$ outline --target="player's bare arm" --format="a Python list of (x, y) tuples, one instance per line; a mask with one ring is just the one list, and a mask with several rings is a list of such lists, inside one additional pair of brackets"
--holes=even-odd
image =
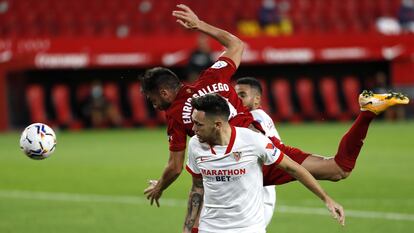
[(165, 168), (161, 177), (158, 181), (151, 180), (148, 188), (144, 190), (144, 194), (146, 195), (148, 200), (150, 200), (150, 204), (152, 205), (154, 201), (158, 207), (160, 206), (159, 201), (163, 191), (167, 188), (178, 178), (182, 171), (185, 157), (185, 150), (181, 151), (170, 151), (170, 155), (168, 163)]
[(194, 226), (198, 221), (200, 214), (203, 202), (204, 189), (203, 184), (202, 178), (194, 177), (193, 176), (193, 181), (191, 190), (189, 195), (187, 213), (185, 219), (183, 231), (185, 233), (191, 233), (192, 229)]
[(242, 41), (238, 38), (230, 33), (226, 31), (213, 26), (199, 19), (197, 15), (187, 6), (183, 4), (176, 5), (181, 10), (175, 10), (172, 14), (177, 18), (177, 22), (187, 29), (196, 30), (204, 33), (210, 36), (215, 39), (220, 43), (226, 48), (225, 52), (221, 55), (231, 59), (235, 64), (236, 68), (240, 65), (242, 54), (244, 49), (244, 45)]
[(334, 201), (323, 189), (313, 176), (303, 167), (294, 161), (289, 158), (288, 156), (284, 156), (282, 160), (278, 165), (279, 167), (283, 169), (291, 175), (298, 180), (311, 191), (319, 197), (325, 204), (333, 217), (338, 220), (341, 225), (345, 225), (345, 216), (344, 212), (343, 207)]

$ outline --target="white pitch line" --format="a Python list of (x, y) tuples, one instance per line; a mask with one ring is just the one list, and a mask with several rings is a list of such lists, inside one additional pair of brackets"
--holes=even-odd
[[(150, 203), (144, 197), (128, 196), (97, 195), (93, 194), (62, 193), (12, 190), (0, 190), (0, 198), (26, 199), (33, 200), (59, 201), (70, 202), (88, 202), (111, 203), (126, 204), (143, 205), (147, 205)], [(371, 211), (349, 210), (346, 209), (345, 212), (347, 217), (361, 218), (378, 219), (401, 221), (414, 221), (414, 214), (410, 214), (386, 212)], [(324, 208), (304, 207), (295, 206), (277, 205), (276, 210), (277, 212), (286, 213), (321, 215), (329, 215), (328, 210)], [(187, 202), (182, 199), (163, 198), (159, 201), (162, 206), (175, 207), (185, 207)]]

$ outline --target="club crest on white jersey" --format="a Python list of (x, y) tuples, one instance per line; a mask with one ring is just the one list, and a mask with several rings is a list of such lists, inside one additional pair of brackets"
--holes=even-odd
[(235, 160), (235, 161), (239, 161), (241, 157), (241, 153), (243, 152), (232, 152), (233, 156)]

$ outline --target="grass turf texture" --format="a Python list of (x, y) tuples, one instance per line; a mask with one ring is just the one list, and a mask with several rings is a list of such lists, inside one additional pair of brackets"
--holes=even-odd
[[(185, 204), (190, 184), (190, 176), (184, 171), (177, 181), (164, 193), (161, 202), (161, 208), (151, 207), (144, 198), (143, 192), (149, 178), (158, 178), (167, 161), (168, 151), (167, 139), (164, 129), (144, 130), (125, 130), (68, 132), (57, 132), (58, 146), (51, 158), (41, 161), (34, 161), (24, 156), (18, 147), (19, 133), (0, 134), (0, 233), (62, 232), (75, 233), (108, 232), (180, 232), (186, 208)], [(414, 228), (414, 176), (412, 170), (414, 147), (413, 140), (414, 122), (386, 123), (378, 121), (372, 124), (354, 172), (348, 179), (337, 183), (322, 182), (323, 187), (348, 210), (367, 211), (373, 215), (359, 217), (351, 212), (347, 219), (346, 226), (342, 227), (327, 215), (321, 215), (311, 209), (310, 214), (303, 212), (302, 208), (324, 208), (324, 204), (306, 190), (297, 181), (277, 188), (277, 210), (267, 231), (272, 232), (382, 232), (386, 233), (409, 232)], [(335, 155), (338, 142), (350, 124), (321, 124), (277, 125), (284, 142), (308, 151), (324, 155)], [(395, 220), (383, 218), (384, 213), (398, 213), (407, 215), (409, 219)], [(301, 208), (300, 212), (294, 211), (293, 207)], [(374, 213), (380, 213), (379, 217)]]

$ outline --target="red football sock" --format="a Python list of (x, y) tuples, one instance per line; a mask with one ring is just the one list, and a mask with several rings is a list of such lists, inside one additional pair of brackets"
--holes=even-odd
[(363, 145), (363, 141), (365, 138), (368, 131), (369, 125), (371, 121), (375, 118), (376, 114), (369, 111), (361, 111), (357, 118), (354, 122), (352, 126), (344, 136), (343, 136), (339, 145), (337, 153), (335, 157), (336, 162), (344, 171), (348, 172), (352, 171), (355, 165), (358, 156)]

